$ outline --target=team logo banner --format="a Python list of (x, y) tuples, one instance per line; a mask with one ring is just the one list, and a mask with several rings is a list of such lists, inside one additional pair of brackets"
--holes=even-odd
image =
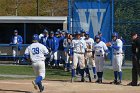
[(85, 31), (89, 31), (90, 35), (90, 37), (94, 38), (94, 36), (98, 34), (98, 31), (101, 31), (103, 35), (103, 37), (107, 40), (105, 41), (109, 41), (111, 37), (110, 38), (111, 34), (111, 15), (110, 4), (110, 0), (74, 0), (72, 4), (73, 8), (72, 9), (72, 30), (73, 32), (77, 30), (84, 29)]

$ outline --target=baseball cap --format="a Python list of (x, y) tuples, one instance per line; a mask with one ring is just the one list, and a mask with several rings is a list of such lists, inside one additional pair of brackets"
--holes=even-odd
[(18, 33), (18, 30), (14, 30), (14, 33)]
[(101, 34), (103, 34), (99, 31), (98, 30), (98, 35)]
[(43, 32), (45, 33), (48, 33), (48, 30), (46, 29), (45, 28)]
[(53, 30), (52, 32), (51, 30), (50, 34), (54, 34)]
[(84, 29), (81, 29), (80, 31), (81, 33), (85, 33)]
[(86, 35), (89, 35), (89, 32), (87, 30)]
[(100, 39), (100, 37), (101, 36), (97, 35), (96, 34), (95, 39)]
[(56, 35), (60, 34), (58, 33), (60, 32), (55, 32)]

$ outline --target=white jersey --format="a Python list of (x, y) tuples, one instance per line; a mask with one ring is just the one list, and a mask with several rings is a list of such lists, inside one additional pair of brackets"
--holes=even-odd
[(41, 39), (44, 35), (42, 32), (39, 36), (39, 39)]
[(87, 48), (85, 40), (81, 39), (73, 39), (72, 42), (73, 52), (78, 53), (85, 53), (85, 49)]
[(70, 39), (66, 38), (65, 38), (63, 42), (63, 47), (67, 49), (67, 50), (71, 48), (72, 46), (72, 41)]
[(17, 44), (18, 40), (17, 42), (17, 36), (14, 36), (14, 39), (13, 44)]
[(85, 37), (86, 47), (87, 45), (87, 51), (93, 51), (94, 44), (94, 40), (91, 38), (86, 39)]
[(33, 43), (29, 46), (26, 48), (25, 53), (27, 55), (29, 55), (32, 62), (45, 61), (45, 56), (43, 55), (47, 55), (49, 53), (47, 48), (43, 45), (37, 42), (38, 43)]
[(109, 50), (108, 49), (106, 45), (103, 41), (98, 42), (100, 43), (94, 43), (94, 48), (93, 48), (95, 52), (95, 55), (104, 55), (105, 51)]
[(82, 40), (86, 39), (85, 38), (85, 36), (81, 37)]
[(119, 39), (115, 40), (117, 41), (112, 41), (112, 45), (120, 47), (119, 48), (119, 50), (117, 50), (113, 48), (113, 53), (123, 53), (123, 49), (122, 51), (123, 46), (123, 42)]

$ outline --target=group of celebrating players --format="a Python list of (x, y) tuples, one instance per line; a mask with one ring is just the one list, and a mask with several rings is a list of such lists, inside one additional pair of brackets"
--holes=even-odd
[[(111, 83), (117, 84), (121, 84), (122, 78), (122, 67), (123, 53), (122, 46), (123, 48), (123, 43), (118, 37), (118, 33), (114, 32), (112, 35), (112, 41), (106, 43), (105, 39), (102, 37), (102, 33), (98, 31), (98, 35), (96, 35), (94, 39), (89, 36), (90, 33), (88, 31), (84, 31), (83, 29), (79, 31), (75, 31), (75, 33), (73, 34), (69, 32), (65, 31), (58, 30), (54, 33), (53, 31), (49, 31), (46, 29), (44, 29), (43, 34), (37, 35), (38, 34), (33, 35), (33, 43), (25, 49), (25, 57), (26, 59), (30, 59), (32, 63), (32, 65), (37, 76), (33, 83), (36, 90), (38, 85), (40, 91), (44, 91), (44, 87), (41, 82), (45, 77), (45, 62), (52, 67), (54, 67), (58, 68), (60, 65), (60, 63), (64, 61), (64, 67), (65, 71), (71, 71), (72, 75), (72, 82), (73, 80), (73, 76), (74, 78), (78, 72), (81, 76), (81, 82), (85, 82), (85, 72), (88, 77), (89, 75), (89, 80), (91, 83), (91, 78), (89, 74), (89, 66), (93, 67), (92, 68), (93, 74), (95, 79), (97, 78), (96, 84), (97, 83), (102, 83), (103, 74), (105, 59), (109, 52), (108, 48), (112, 49), (112, 62), (114, 73), (114, 81)], [(47, 61), (44, 59), (48, 59)]]

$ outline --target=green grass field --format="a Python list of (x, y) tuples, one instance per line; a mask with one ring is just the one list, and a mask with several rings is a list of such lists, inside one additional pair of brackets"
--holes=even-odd
[[(0, 68), (0, 75), (25, 75), (34, 76), (34, 74), (33, 70), (31, 66), (21, 66), (9, 65), (11, 66), (7, 65), (9, 66), (5, 65), (1, 65)], [(49, 80), (70, 80), (71, 76), (71, 73), (69, 72), (65, 72), (64, 70), (60, 69), (48, 69), (50, 68), (46, 69), (46, 78)], [(104, 74), (104, 79), (108, 80), (112, 80), (114, 79), (113, 74), (113, 70), (111, 69), (105, 69)], [(131, 69), (123, 69), (123, 80), (131, 80)], [(1, 80), (6, 79), (19, 79), (21, 78), (15, 77), (16, 78), (6, 77), (0, 76), (0, 78)], [(23, 78), (26, 79), (32, 79), (30, 78)]]

